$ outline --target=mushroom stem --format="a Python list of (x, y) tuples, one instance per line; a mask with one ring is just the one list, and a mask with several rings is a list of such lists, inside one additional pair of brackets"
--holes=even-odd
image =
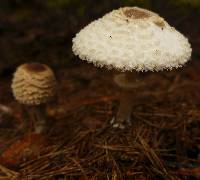
[(118, 111), (116, 117), (110, 122), (112, 123), (114, 128), (117, 128), (124, 129), (127, 123), (129, 126), (131, 123), (131, 116), (133, 105), (133, 91), (137, 86), (137, 82), (136, 84), (134, 74), (130, 73), (121, 73), (123, 74), (114, 75), (114, 81), (118, 86), (121, 90), (120, 99), (120, 103)]
[(129, 126), (131, 123), (131, 114), (134, 102), (134, 90), (144, 86), (145, 84), (146, 83), (142, 80), (144, 75), (139, 75), (138, 73), (128, 72), (129, 73), (125, 73), (119, 74), (114, 76), (114, 82), (121, 88), (120, 103), (119, 109), (115, 119), (114, 118), (111, 122), (113, 125), (113, 127), (118, 128), (124, 129), (127, 123)]
[(117, 127), (123, 129), (124, 129), (126, 124), (131, 124), (131, 116), (133, 105), (133, 92), (131, 91), (122, 89), (121, 91), (120, 98), (120, 103), (119, 107), (115, 120), (115, 125), (114, 123), (113, 127)]
[(38, 106), (32, 106), (31, 109), (31, 117), (33, 124), (34, 132), (39, 134), (43, 132), (44, 132), (44, 130), (46, 123), (47, 117), (45, 112), (45, 108), (44, 105), (40, 105)]
[(25, 132), (30, 129), (31, 130), (33, 129), (31, 127), (32, 123), (31, 125), (32, 120), (31, 122), (32, 118), (31, 117), (33, 116), (30, 115), (30, 111), (28, 107), (23, 105), (21, 105), (22, 111), (22, 116), (23, 122), (22, 120), (23, 123), (21, 127), (19, 128), (22, 129), (23, 132)]

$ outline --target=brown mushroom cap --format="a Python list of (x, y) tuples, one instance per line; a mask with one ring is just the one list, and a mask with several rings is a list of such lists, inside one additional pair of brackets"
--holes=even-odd
[(43, 104), (49, 101), (55, 96), (56, 92), (56, 80), (53, 71), (47, 66), (43, 64), (35, 63), (31, 63), (27, 64), (24, 64), (18, 67), (14, 75), (11, 87), (12, 87), (13, 94), (16, 100), (23, 104), (30, 105), (36, 105)]

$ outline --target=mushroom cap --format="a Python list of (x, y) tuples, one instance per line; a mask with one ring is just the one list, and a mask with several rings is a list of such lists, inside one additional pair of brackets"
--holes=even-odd
[(101, 67), (105, 65), (108, 69), (113, 68), (123, 71), (130, 71), (134, 70), (139, 71), (160, 71), (158, 70), (177, 68), (183, 65), (190, 59), (192, 50), (187, 38), (172, 27), (161, 17), (157, 14), (141, 8), (135, 7), (125, 7), (117, 10), (114, 10), (101, 18), (92, 22), (80, 31), (73, 40), (73, 44), (72, 49), (75, 55), (78, 55), (82, 59)]
[(35, 63), (32, 63), (28, 64), (24, 64), (18, 67), (14, 75), (11, 87), (12, 87), (13, 94), (16, 100), (23, 104), (30, 105), (38, 105), (46, 103), (52, 99), (55, 96), (56, 92), (56, 80), (53, 71), (47, 66), (43, 64)]

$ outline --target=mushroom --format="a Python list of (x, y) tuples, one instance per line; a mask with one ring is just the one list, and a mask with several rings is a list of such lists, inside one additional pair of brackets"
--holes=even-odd
[(45, 104), (52, 100), (56, 94), (56, 80), (53, 72), (47, 65), (36, 63), (31, 63), (27, 64), (24, 64), (19, 66), (14, 74), (11, 87), (12, 87), (13, 94), (16, 100), (27, 107), (29, 113), (30, 113), (33, 120), (35, 131), (36, 133), (40, 133), (43, 131), (46, 121)]
[[(73, 39), (73, 44), (72, 49), (75, 55), (79, 55), (79, 58), (100, 67), (113, 68), (123, 73), (114, 76), (114, 82), (123, 89), (122, 93), (119, 110), (116, 117), (112, 122), (114, 127), (124, 128), (126, 123), (130, 120), (131, 113), (133, 104), (134, 90), (145, 85), (140, 74), (147, 74), (143, 72), (169, 70), (183, 66), (190, 58), (192, 50), (187, 38), (185, 37), (173, 27), (172, 27), (161, 17), (157, 14), (148, 10), (136, 7), (124, 7), (117, 10), (115, 10), (94, 21), (81, 30)], [(139, 82), (136, 81), (137, 77), (139, 77)]]

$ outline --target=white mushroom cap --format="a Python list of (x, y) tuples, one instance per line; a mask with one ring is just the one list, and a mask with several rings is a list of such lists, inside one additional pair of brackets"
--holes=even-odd
[(73, 40), (73, 47), (72, 47), (74, 54), (79, 56), (83, 60), (93, 63), (98, 66), (105, 66), (108, 68), (114, 68), (123, 71), (130, 71), (134, 70), (139, 71), (156, 71), (166, 69), (178, 68), (184, 64), (190, 59), (192, 50), (187, 38), (173, 28), (161, 17), (159, 15), (147, 10), (136, 7), (125, 7), (112, 11), (101, 18), (91, 23), (80, 31)]

